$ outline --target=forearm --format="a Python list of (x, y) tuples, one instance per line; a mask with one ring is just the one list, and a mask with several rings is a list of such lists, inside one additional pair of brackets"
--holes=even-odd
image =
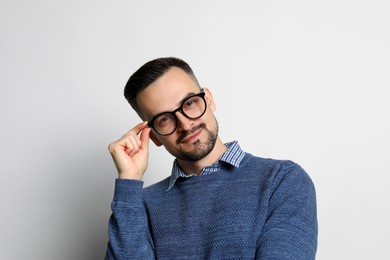
[(115, 185), (115, 192), (111, 207), (112, 209), (112, 214), (109, 221), (109, 227), (108, 229), (109, 239), (106, 256), (106, 259), (154, 259), (152, 245), (149, 236), (147, 216), (142, 200), (141, 192), (143, 183), (140, 181), (117, 179)]

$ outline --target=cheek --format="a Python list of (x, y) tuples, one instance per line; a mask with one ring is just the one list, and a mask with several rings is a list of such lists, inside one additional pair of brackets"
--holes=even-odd
[(203, 118), (203, 119), (206, 123), (207, 124), (214, 124), (216, 120), (216, 119), (213, 112), (212, 113), (211, 109), (208, 109), (205, 114), (204, 114), (202, 118)]
[(175, 131), (174, 133), (168, 136), (162, 137), (159, 138), (159, 141), (166, 147), (172, 147), (174, 146), (176, 141), (178, 137), (177, 138), (177, 134)]

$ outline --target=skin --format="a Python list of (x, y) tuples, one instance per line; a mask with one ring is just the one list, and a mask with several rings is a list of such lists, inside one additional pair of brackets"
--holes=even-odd
[[(161, 136), (146, 126), (147, 122), (139, 123), (121, 138), (109, 145), (109, 150), (112, 156), (118, 171), (119, 178), (141, 180), (148, 166), (149, 138), (158, 146), (163, 145), (167, 151), (177, 158), (179, 164), (183, 171), (189, 174), (194, 174), (199, 175), (204, 167), (211, 165), (218, 160), (227, 149), (218, 136), (218, 124), (214, 116), (216, 107), (210, 90), (205, 89), (205, 97), (207, 104), (207, 109), (204, 115), (197, 119), (188, 119), (179, 112), (175, 113), (178, 119), (178, 127), (175, 132), (167, 136)], [(151, 120), (154, 115), (164, 111), (173, 111), (181, 105), (183, 99), (192, 94), (196, 94), (200, 92), (200, 88), (189, 75), (179, 68), (174, 67), (169, 70), (157, 80), (151, 84), (138, 95), (137, 100), (139, 106), (144, 120)], [(211, 144), (210, 139), (214, 140), (216, 144)]]

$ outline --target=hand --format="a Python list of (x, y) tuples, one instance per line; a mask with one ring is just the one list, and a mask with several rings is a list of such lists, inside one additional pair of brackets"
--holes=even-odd
[[(147, 127), (147, 122), (144, 122), (137, 125), (127, 133), (123, 137), (109, 145), (109, 150), (112, 156), (120, 178), (127, 179), (141, 180), (148, 166), (149, 136), (151, 129)], [(140, 134), (140, 137), (137, 136)]]

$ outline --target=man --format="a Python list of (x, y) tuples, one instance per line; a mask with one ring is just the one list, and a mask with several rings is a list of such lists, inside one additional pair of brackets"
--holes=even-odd
[[(218, 124), (213, 112), (217, 109), (209, 88), (202, 89), (188, 64), (178, 58), (160, 58), (146, 63), (131, 76), (125, 88), (125, 97), (144, 122), (137, 125), (121, 138), (108, 147), (115, 163), (119, 176), (116, 181), (114, 198), (112, 204), (112, 214), (109, 224), (109, 242), (105, 259), (314, 259), (317, 245), (317, 225), (315, 192), (313, 184), (303, 169), (293, 162), (259, 158), (244, 152), (236, 141), (224, 144), (218, 136)], [(158, 146), (163, 145), (175, 158), (171, 176), (160, 182), (143, 189), (142, 178), (147, 168), (149, 138)]]

